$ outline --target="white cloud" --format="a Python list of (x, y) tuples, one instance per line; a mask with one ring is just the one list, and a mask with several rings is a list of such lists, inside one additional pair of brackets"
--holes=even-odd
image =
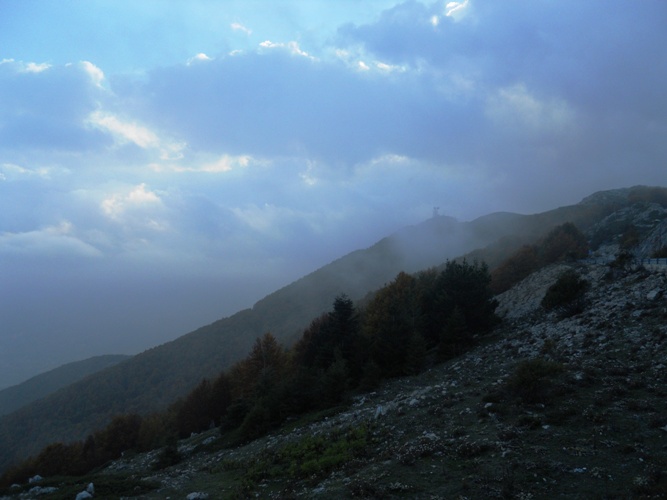
[(148, 128), (132, 121), (126, 121), (122, 120), (113, 114), (97, 110), (91, 113), (87, 120), (88, 123), (107, 132), (111, 133), (117, 143), (121, 144), (131, 142), (144, 149), (154, 149), (159, 151), (160, 158), (164, 160), (173, 160), (182, 158), (186, 144), (181, 142), (169, 141), (162, 140), (157, 134)]
[(238, 207), (232, 208), (232, 213), (244, 224), (250, 228), (266, 237), (278, 240), (290, 241), (290, 239), (300, 234), (304, 235), (304, 224), (310, 231), (317, 228), (311, 224), (311, 215), (285, 206), (279, 206), (270, 203), (266, 203), (261, 206), (250, 204), (242, 208)]
[(76, 237), (74, 227), (71, 222), (64, 220), (60, 224), (46, 227), (37, 230), (22, 232), (8, 232), (0, 233), (0, 252), (30, 256), (42, 256), (53, 255), (83, 257), (98, 257), (103, 255), (98, 249)]
[(230, 25), (232, 29), (232, 30), (237, 31), (243, 32), (247, 35), (251, 35), (253, 31), (242, 24), (237, 22), (235, 22)]
[(501, 88), (491, 95), (487, 101), (487, 115), (501, 127), (519, 127), (530, 132), (552, 132), (566, 130), (575, 125), (575, 112), (565, 101), (557, 98), (543, 99), (541, 100), (529, 91), (525, 84), (517, 84), (512, 86)]
[(469, 0), (465, 0), (462, 2), (452, 1), (447, 3), (446, 6), (445, 14), (447, 17), (451, 17), (456, 20), (460, 20), (467, 13), (466, 9), (469, 4)]
[(160, 172), (191, 172), (214, 173), (223, 173), (247, 167), (252, 164), (258, 164), (263, 162), (248, 155), (232, 155), (224, 154), (213, 160), (200, 162), (186, 161), (179, 163), (170, 163), (166, 164), (156, 163), (151, 164), (150, 167), (153, 171)]
[(382, 73), (404, 72), (408, 69), (403, 65), (397, 65), (378, 60), (374, 60), (370, 54), (366, 53), (358, 46), (353, 50), (337, 49), (333, 52), (336, 58), (344, 63), (348, 67), (356, 71), (369, 72), (367, 71), (376, 70)]
[(132, 142), (143, 148), (154, 148), (159, 146), (160, 141), (157, 135), (147, 128), (132, 122), (126, 122), (121, 120), (113, 114), (96, 111), (89, 116), (89, 122), (94, 125), (111, 132), (117, 139), (123, 142), (127, 141)]
[(13, 163), (3, 163), (0, 167), (0, 180), (14, 180), (24, 178), (36, 178), (49, 179), (54, 169), (45, 167), (42, 167), (33, 169), (22, 167)]
[(154, 231), (165, 231), (170, 228), (169, 223), (160, 215), (164, 210), (164, 204), (156, 192), (148, 190), (143, 182), (126, 192), (115, 193), (103, 200), (99, 205), (102, 211), (108, 218), (129, 228), (142, 229), (148, 229)]
[(46, 63), (38, 63), (30, 62), (26, 64), (25, 65), (24, 70), (25, 72), (34, 73), (39, 73), (44, 71), (50, 68), (51, 66), (50, 64)]
[(389, 64), (382, 62), (376, 62), (375, 65), (378, 70), (385, 72), (403, 72), (407, 69), (403, 66)]
[(187, 61), (187, 65), (191, 65), (198, 62), (203, 62), (212, 61), (213, 59), (206, 54), (204, 53), (198, 53)]
[(84, 70), (89, 76), (94, 84), (98, 87), (102, 87), (102, 83), (104, 82), (105, 76), (102, 70), (98, 67), (92, 63), (88, 61), (82, 61), (81, 64)]
[(315, 168), (314, 163), (310, 160), (307, 164), (306, 169), (299, 174), (299, 176), (304, 183), (308, 186), (315, 186), (320, 181), (317, 177), (314, 172)]
[(304, 57), (311, 60), (318, 60), (316, 58), (300, 48), (299, 44), (295, 41), (291, 41), (286, 43), (273, 42), (269, 40), (259, 43), (260, 47), (267, 49), (282, 49), (287, 51), (293, 55)]
[(22, 61), (16, 61), (12, 58), (4, 58), (0, 61), (0, 65), (5, 65), (3, 64), (11, 65), (16, 67), (17, 72), (22, 73), (40, 73), (49, 69), (53, 66), (48, 63), (40, 63), (30, 62), (26, 63)]
[(227, 172), (239, 167), (244, 168), (248, 166), (253, 158), (247, 155), (241, 156), (224, 155), (214, 162), (205, 164), (198, 170), (205, 172), (213, 173), (220, 172)]

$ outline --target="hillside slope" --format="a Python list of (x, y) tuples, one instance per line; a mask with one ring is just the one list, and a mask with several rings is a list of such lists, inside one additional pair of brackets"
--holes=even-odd
[[(225, 448), (217, 429), (178, 442), (183, 461), (158, 472), (152, 468), (159, 451), (128, 456), (91, 475), (65, 483), (45, 481), (41, 486), (58, 488), (40, 498), (70, 498), (92, 481), (100, 495), (147, 499), (180, 498), (197, 493), (194, 498), (546, 498), (664, 498), (667, 493), (667, 432), (667, 377), (667, 274), (638, 268), (622, 270), (594, 264), (554, 265), (539, 271), (498, 298), (506, 322), (470, 352), (416, 376), (391, 380), (372, 393), (357, 395), (346, 408), (292, 423), (272, 434), (240, 447)], [(566, 270), (573, 270), (590, 284), (583, 312), (566, 318), (561, 311), (548, 312), (539, 306), (544, 293)], [(11, 499), (35, 485), (26, 485), (11, 492)]]
[(132, 357), (125, 355), (102, 355), (67, 364), (31, 378), (23, 383), (10, 387), (0, 391), (0, 416), (13, 412), (27, 404), (42, 398), (62, 388), (70, 385), (90, 375), (115, 365)]
[(315, 317), (327, 310), (337, 294), (345, 293), (356, 300), (391, 280), (400, 271), (412, 271), (440, 264), (445, 260), (485, 247), (493, 248), (488, 260), (498, 261), (522, 244), (542, 236), (554, 226), (570, 221), (585, 229), (631, 201), (632, 189), (610, 196), (599, 196), (576, 205), (534, 215), (496, 214), (461, 223), (446, 217), (437, 217), (398, 232), (367, 249), (349, 254), (259, 301), (254, 307), (201, 328), (174, 341), (149, 350), (116, 367), (90, 377), (0, 419), (0, 470), (16, 459), (36, 452), (49, 442), (82, 439), (93, 430), (105, 426), (113, 414), (134, 412), (145, 413), (164, 407), (189, 390), (204, 377), (211, 377), (246, 355), (255, 339), (269, 330), (282, 342), (289, 342)]

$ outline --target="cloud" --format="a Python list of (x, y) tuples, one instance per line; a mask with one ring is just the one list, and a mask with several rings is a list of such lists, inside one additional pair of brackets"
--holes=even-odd
[(114, 115), (98, 111), (95, 111), (90, 115), (89, 120), (91, 124), (99, 127), (111, 133), (121, 141), (129, 141), (143, 148), (155, 148), (159, 146), (160, 141), (157, 135), (147, 128), (132, 122), (124, 122)]
[(260, 43), (259, 46), (264, 49), (277, 49), (284, 50), (291, 54), (303, 57), (314, 61), (316, 58), (311, 55), (307, 52), (301, 49), (297, 41), (291, 41), (286, 43), (278, 42), (273, 42), (269, 40)]
[(148, 229), (156, 231), (163, 231), (168, 229), (168, 224), (163, 218), (157, 217), (164, 208), (161, 198), (153, 191), (147, 190), (145, 183), (131, 188), (131, 190), (119, 193), (115, 193), (107, 197), (99, 204), (103, 214), (113, 221), (127, 225), (131, 225), (143, 229)]
[(0, 99), (4, 103), (0, 110), (0, 122), (2, 126), (0, 137), (0, 150), (11, 151), (33, 149), (43, 149), (51, 152), (66, 151), (84, 151), (101, 146), (105, 141), (103, 135), (89, 129), (84, 122), (85, 117), (97, 107), (101, 91), (89, 73), (91, 66), (79, 65), (58, 66), (45, 64), (16, 62), (12, 60), (4, 60), (0, 67)]
[(150, 165), (151, 169), (157, 172), (197, 172), (213, 174), (230, 172), (242, 168), (246, 168), (252, 164), (258, 164), (262, 162), (248, 155), (240, 155), (234, 156), (225, 154), (211, 161), (205, 161), (201, 162), (191, 159), (178, 163), (171, 162), (167, 163), (154, 163)]
[(66, 170), (47, 167), (40, 167), (32, 169), (23, 167), (13, 163), (4, 163), (0, 165), (0, 180), (5, 181), (13, 181), (27, 179), (50, 179), (55, 172), (62, 173), (66, 172)]
[(105, 76), (102, 70), (89, 61), (83, 61), (80, 63), (84, 70), (89, 76), (94, 84), (98, 87), (102, 87), (102, 83), (104, 82)]
[(187, 63), (189, 65), (199, 62), (204, 62), (213, 60), (214, 59), (210, 57), (204, 53), (198, 53), (198, 54), (188, 60)]
[(170, 160), (177, 159), (182, 157), (182, 150), (186, 147), (185, 143), (163, 140), (154, 132), (147, 127), (141, 125), (133, 121), (125, 121), (110, 113), (98, 110), (90, 114), (87, 120), (88, 124), (111, 134), (118, 144), (132, 143), (144, 149), (155, 149), (160, 151), (160, 158), (164, 160)]
[(500, 88), (492, 95), (488, 97), (486, 111), (491, 120), (501, 129), (511, 128), (522, 134), (530, 134), (568, 131), (573, 132), (576, 127), (576, 115), (572, 108), (566, 101), (555, 98), (547, 100), (541, 100), (529, 92), (524, 84), (517, 84), (510, 87)]
[(50, 256), (91, 258), (92, 257), (99, 257), (103, 254), (95, 247), (77, 238), (72, 224), (68, 221), (62, 221), (59, 225), (46, 227), (36, 230), (19, 233), (4, 232), (0, 234), (0, 253), (18, 255), (26, 257)]
[[(0, 270), (15, 273), (14, 283), (36, 284), (45, 271), (62, 273), (64, 284), (71, 269), (78, 269), (82, 283), (108, 280), (137, 283), (149, 275), (156, 281), (174, 279), (173, 293), (183, 275), (217, 282), (191, 301), (211, 300), (210, 319), (235, 311), (213, 298), (228, 283), (251, 283), (258, 287), (232, 302), (246, 306), (270, 291), (350, 251), (367, 246), (402, 226), (430, 217), (433, 207), (464, 220), (498, 210), (534, 212), (578, 201), (592, 191), (635, 184), (663, 184), (667, 142), (667, 103), (663, 84), (667, 79), (667, 3), (638, 1), (631, 8), (617, 0), (542, 2), (479, 0), (382, 2), (346, 2), (354, 17), (333, 1), (323, 17), (320, 9), (300, 2), (256, 13), (241, 2), (206, 16), (210, 2), (201, 2), (196, 9), (177, 7), (178, 13), (195, 12), (209, 29), (176, 21), (175, 10), (164, 14), (182, 37), (169, 30), (150, 38), (135, 19), (136, 37), (122, 41), (129, 54), (141, 36), (141, 47), (127, 60), (112, 46), (78, 48), (68, 45), (68, 59), (5, 59), (0, 62), (0, 241)], [(92, 264), (85, 274), (78, 265), (53, 267), (53, 256), (82, 255)]]
[(234, 31), (239, 31), (247, 35), (251, 35), (253, 31), (242, 24), (237, 22), (233, 22), (230, 26)]
[(454, 19), (459, 20), (466, 14), (466, 8), (469, 6), (470, 0), (465, 0), (461, 2), (452, 1), (447, 3), (445, 7), (445, 16), (449, 17), (453, 17)]
[(39, 73), (43, 71), (45, 71), (51, 67), (51, 65), (47, 63), (38, 63), (30, 62), (26, 64), (25, 65), (23, 70), (24, 72), (33, 73)]

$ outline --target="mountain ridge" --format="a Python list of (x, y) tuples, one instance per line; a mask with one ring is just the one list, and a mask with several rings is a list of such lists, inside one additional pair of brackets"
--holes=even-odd
[(19, 384), (0, 390), (0, 416), (16, 411), (23, 406), (48, 395), (74, 383), (88, 376), (131, 358), (129, 355), (102, 355), (90, 357), (84, 360), (69, 363), (35, 376)]
[[(624, 265), (587, 261), (551, 263), (496, 297), (503, 323), (464, 353), (412, 376), (388, 379), (371, 392), (354, 393), (346, 404), (328, 411), (309, 414), (248, 442), (231, 445), (218, 427), (180, 440), (175, 446), (179, 459), (167, 465), (159, 465), (166, 449), (126, 454), (85, 476), (47, 478), (37, 487), (24, 483), (6, 491), (7, 499), (20, 498), (33, 487), (47, 498), (71, 498), (92, 482), (102, 498), (347, 498), (665, 498), (667, 450), (663, 445), (667, 422), (664, 367), (667, 363), (667, 268), (653, 273), (636, 264)], [(566, 273), (575, 273), (588, 284), (580, 310), (546, 309), (543, 298)], [(667, 206), (660, 213), (667, 222)]]
[[(521, 245), (534, 240), (556, 225), (572, 221), (585, 228), (618, 207), (616, 198), (611, 203), (603, 202), (572, 205), (533, 215), (502, 213), (483, 216), (473, 221), (460, 223), (448, 217), (435, 217), (415, 226), (410, 226), (379, 241), (367, 249), (352, 252), (276, 291), (256, 303), (253, 307), (199, 328), (175, 340), (148, 350), (123, 363), (122, 368), (111, 368), (77, 383), (0, 419), (0, 447), (5, 453), (0, 459), (0, 469), (17, 459), (37, 451), (49, 441), (83, 439), (89, 432), (106, 424), (113, 414), (136, 412), (144, 414), (163, 408), (188, 391), (203, 378), (212, 377), (245, 355), (256, 338), (270, 330), (282, 342), (289, 343), (316, 317), (326, 311), (335, 297), (343, 292), (356, 300), (391, 280), (400, 271), (412, 272), (438, 265), (461, 254), (497, 263)], [(474, 252), (474, 248), (487, 248), (486, 252)], [(497, 223), (499, 219), (505, 220), (505, 227)], [(52, 410), (53, 406), (60, 408), (56, 415)]]

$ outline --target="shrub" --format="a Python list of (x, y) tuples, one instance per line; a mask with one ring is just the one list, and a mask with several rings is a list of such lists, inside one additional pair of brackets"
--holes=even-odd
[(619, 242), (621, 250), (630, 250), (638, 245), (640, 240), (639, 230), (634, 225), (630, 224), (625, 230), (622, 234)]
[(534, 246), (524, 245), (511, 256), (498, 266), (491, 274), (491, 289), (495, 294), (499, 294), (507, 290), (531, 274), (540, 267), (537, 252), (537, 248)]
[(568, 270), (561, 274), (555, 283), (549, 287), (540, 304), (546, 309), (551, 310), (560, 309), (567, 315), (572, 315), (582, 311), (584, 307), (584, 297), (589, 285), (588, 281), (583, 279), (573, 270)]
[(177, 443), (178, 443), (176, 436), (172, 436), (168, 438), (165, 448), (163, 448), (158, 456), (157, 460), (153, 465), (154, 470), (160, 470), (177, 464), (181, 461), (182, 457), (178, 449)]
[(543, 266), (551, 263), (565, 261), (573, 261), (587, 256), (589, 247), (587, 239), (574, 224), (568, 222), (556, 227), (540, 242), (538, 250), (539, 256)]
[(563, 365), (559, 363), (541, 358), (535, 358), (519, 363), (508, 380), (507, 385), (508, 389), (514, 394), (522, 399), (526, 403), (543, 403), (547, 401), (552, 394), (553, 384), (553, 379), (558, 375), (564, 371)]
[(667, 258), (667, 245), (663, 246), (654, 252), (651, 256), (651, 258)]

